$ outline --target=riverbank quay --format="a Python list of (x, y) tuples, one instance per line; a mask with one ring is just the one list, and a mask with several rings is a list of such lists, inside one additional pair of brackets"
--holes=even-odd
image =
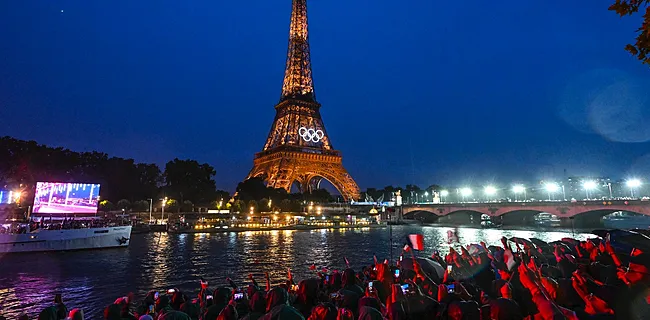
[(170, 228), (167, 232), (175, 234), (185, 234), (208, 233), (235, 232), (262, 231), (297, 231), (320, 230), (336, 230), (343, 229), (347, 230), (354, 229), (379, 229), (386, 228), (389, 226), (382, 224), (366, 224), (362, 225), (299, 225), (271, 227), (229, 227), (225, 228), (221, 227), (217, 227), (197, 229), (180, 229)]

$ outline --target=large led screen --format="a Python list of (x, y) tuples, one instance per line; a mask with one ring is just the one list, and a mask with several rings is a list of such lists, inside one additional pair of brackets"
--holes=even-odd
[(54, 213), (93, 214), (97, 212), (100, 188), (100, 184), (74, 183), (37, 182), (34, 203), (33, 213)]

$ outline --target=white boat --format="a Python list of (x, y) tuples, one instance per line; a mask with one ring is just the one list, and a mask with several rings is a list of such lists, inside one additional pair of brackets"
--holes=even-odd
[(45, 229), (38, 229), (34, 231), (25, 233), (10, 233), (0, 234), (0, 253), (23, 252), (60, 251), (90, 249), (110, 248), (117, 247), (128, 247), (130, 240), (131, 226), (115, 226), (113, 227), (101, 227), (70, 229), (49, 230)]

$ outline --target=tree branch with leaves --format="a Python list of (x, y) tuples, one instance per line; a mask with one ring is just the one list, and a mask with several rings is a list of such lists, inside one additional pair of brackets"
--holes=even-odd
[(637, 35), (635, 44), (629, 44), (625, 46), (625, 49), (638, 59), (644, 63), (650, 65), (650, 0), (616, 0), (616, 2), (609, 7), (609, 11), (614, 11), (621, 17), (638, 13), (640, 11), (645, 11), (643, 17), (643, 21), (640, 28), (637, 29)]

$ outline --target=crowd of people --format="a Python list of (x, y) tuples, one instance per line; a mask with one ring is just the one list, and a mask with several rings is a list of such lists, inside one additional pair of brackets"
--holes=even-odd
[[(484, 243), (460, 246), (444, 255), (434, 252), (431, 258), (417, 258), (420, 254), (407, 245), (397, 261), (377, 261), (356, 271), (349, 267), (340, 271), (310, 266), (313, 277), (297, 282), (290, 270), (279, 285), (272, 286), (268, 273), (262, 287), (250, 274), (248, 283), (242, 286), (229, 279), (226, 286), (212, 289), (208, 283), (201, 279), (199, 295), (191, 295), (176, 289), (161, 291), (151, 291), (139, 301), (131, 294), (120, 298), (104, 309), (104, 320), (136, 319), (143, 320), (194, 320), (279, 319), (338, 320), (467, 319), (506, 320), (535, 319), (650, 319), (650, 255), (637, 246), (625, 252), (606, 237), (579, 241), (567, 238), (549, 244), (536, 239), (502, 238), (500, 246), (488, 246)], [(73, 309), (69, 313), (59, 296), (54, 305), (43, 310), (38, 320), (85, 319), (81, 309)]]

